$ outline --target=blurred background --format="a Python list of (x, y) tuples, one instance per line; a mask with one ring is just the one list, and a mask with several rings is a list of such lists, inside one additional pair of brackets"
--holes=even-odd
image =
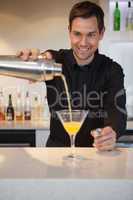
[[(68, 18), (69, 12), (73, 4), (77, 2), (83, 2), (76, 0), (56, 0), (52, 1), (42, 0), (34, 1), (36, 0), (11, 0), (13, 1), (7, 0), (3, 1), (1, 0), (0, 3), (0, 54), (16, 54), (17, 50), (25, 48), (38, 48), (44, 51), (51, 48), (53, 49), (68, 48), (70, 47), (68, 35)], [(106, 31), (104, 39), (101, 43), (99, 49), (101, 53), (104, 53), (112, 58), (121, 64), (124, 70), (125, 76), (125, 84), (127, 95), (127, 104), (128, 114), (131, 119), (133, 116), (133, 80), (132, 76), (133, 72), (133, 64), (132, 60), (133, 56), (133, 30), (127, 31), (125, 27), (127, 13), (128, 13), (128, 0), (118, 0), (119, 7), (121, 14), (121, 28), (118, 32), (113, 30), (113, 17), (116, 4), (116, 0), (95, 0), (91, 2), (97, 3), (103, 8), (105, 13), (105, 17)], [(12, 93), (15, 100), (16, 96), (16, 91), (21, 90), (23, 97), (27, 90), (30, 91), (31, 95), (38, 94), (42, 100), (42, 102), (46, 95), (45, 83), (37, 83), (31, 84), (27, 81), (14, 78), (0, 76), (0, 90), (2, 89), (7, 102), (8, 93)], [(133, 1), (131, 1), (131, 5), (133, 8)]]

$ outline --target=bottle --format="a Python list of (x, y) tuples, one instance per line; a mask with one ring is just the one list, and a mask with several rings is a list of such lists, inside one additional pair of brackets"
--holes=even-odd
[(5, 119), (5, 107), (4, 98), (2, 90), (0, 90), (0, 121), (6, 120)]
[(12, 102), (12, 96), (13, 95), (9, 94), (9, 99), (6, 113), (6, 117), (8, 121), (13, 121), (14, 119), (14, 108)]
[(29, 92), (26, 92), (25, 102), (24, 111), (24, 119), (27, 120), (31, 120), (31, 104), (29, 94)]
[(131, 7), (131, 3), (132, 2), (128, 1), (128, 7), (126, 19), (126, 30), (128, 31), (133, 30), (133, 8)]
[(113, 14), (114, 18), (113, 27), (114, 31), (120, 31), (121, 15), (121, 14), (118, 4), (118, 2), (116, 2), (115, 10), (114, 11), (114, 16)]
[(21, 95), (20, 91), (17, 95), (16, 104), (16, 110), (15, 114), (16, 118), (16, 121), (22, 121), (23, 119), (23, 108), (21, 96)]
[(35, 96), (33, 100), (33, 104), (31, 105), (33, 105), (32, 110), (32, 120), (36, 120), (34, 121), (39, 120), (40, 120), (41, 108), (41, 107), (38, 96)]

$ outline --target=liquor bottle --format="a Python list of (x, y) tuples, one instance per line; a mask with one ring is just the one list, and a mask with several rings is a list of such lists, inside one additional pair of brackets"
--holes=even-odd
[(113, 17), (114, 15), (114, 20), (113, 25), (114, 31), (120, 31), (121, 15), (121, 12), (119, 8), (118, 2), (116, 2), (115, 11), (114, 9), (114, 13)]
[(2, 90), (0, 90), (0, 121), (6, 120), (5, 119), (5, 107), (4, 98)]
[(128, 1), (128, 7), (126, 19), (126, 30), (128, 31), (133, 30), (133, 8), (131, 7), (131, 3), (132, 2)]
[(26, 92), (25, 102), (24, 111), (24, 119), (27, 120), (31, 120), (31, 103), (30, 99), (29, 92)]
[(15, 114), (16, 118), (16, 121), (22, 121), (23, 119), (23, 108), (21, 96), (21, 95), (20, 91), (17, 95), (16, 104), (16, 110)]
[(9, 99), (6, 113), (6, 117), (8, 121), (13, 121), (14, 119), (14, 108), (12, 102), (12, 96), (13, 95), (9, 94)]
[(41, 111), (41, 107), (38, 96), (35, 96), (33, 100), (33, 104), (31, 105), (33, 105), (32, 110), (32, 120), (40, 120)]

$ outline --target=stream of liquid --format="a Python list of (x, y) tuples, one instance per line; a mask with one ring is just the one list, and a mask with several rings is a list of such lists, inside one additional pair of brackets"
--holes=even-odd
[(70, 121), (72, 121), (72, 111), (70, 99), (69, 90), (68, 92), (68, 87), (65, 76), (62, 74), (61, 77), (64, 84), (65, 89), (67, 98), (68, 105), (68, 109), (70, 114)]

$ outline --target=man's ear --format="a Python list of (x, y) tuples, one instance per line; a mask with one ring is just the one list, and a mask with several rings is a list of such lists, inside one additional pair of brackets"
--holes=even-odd
[(70, 26), (69, 24), (68, 26), (68, 31), (70, 32), (71, 31)]
[(103, 28), (100, 32), (100, 39), (101, 41), (104, 35), (105, 29), (105, 28)]

